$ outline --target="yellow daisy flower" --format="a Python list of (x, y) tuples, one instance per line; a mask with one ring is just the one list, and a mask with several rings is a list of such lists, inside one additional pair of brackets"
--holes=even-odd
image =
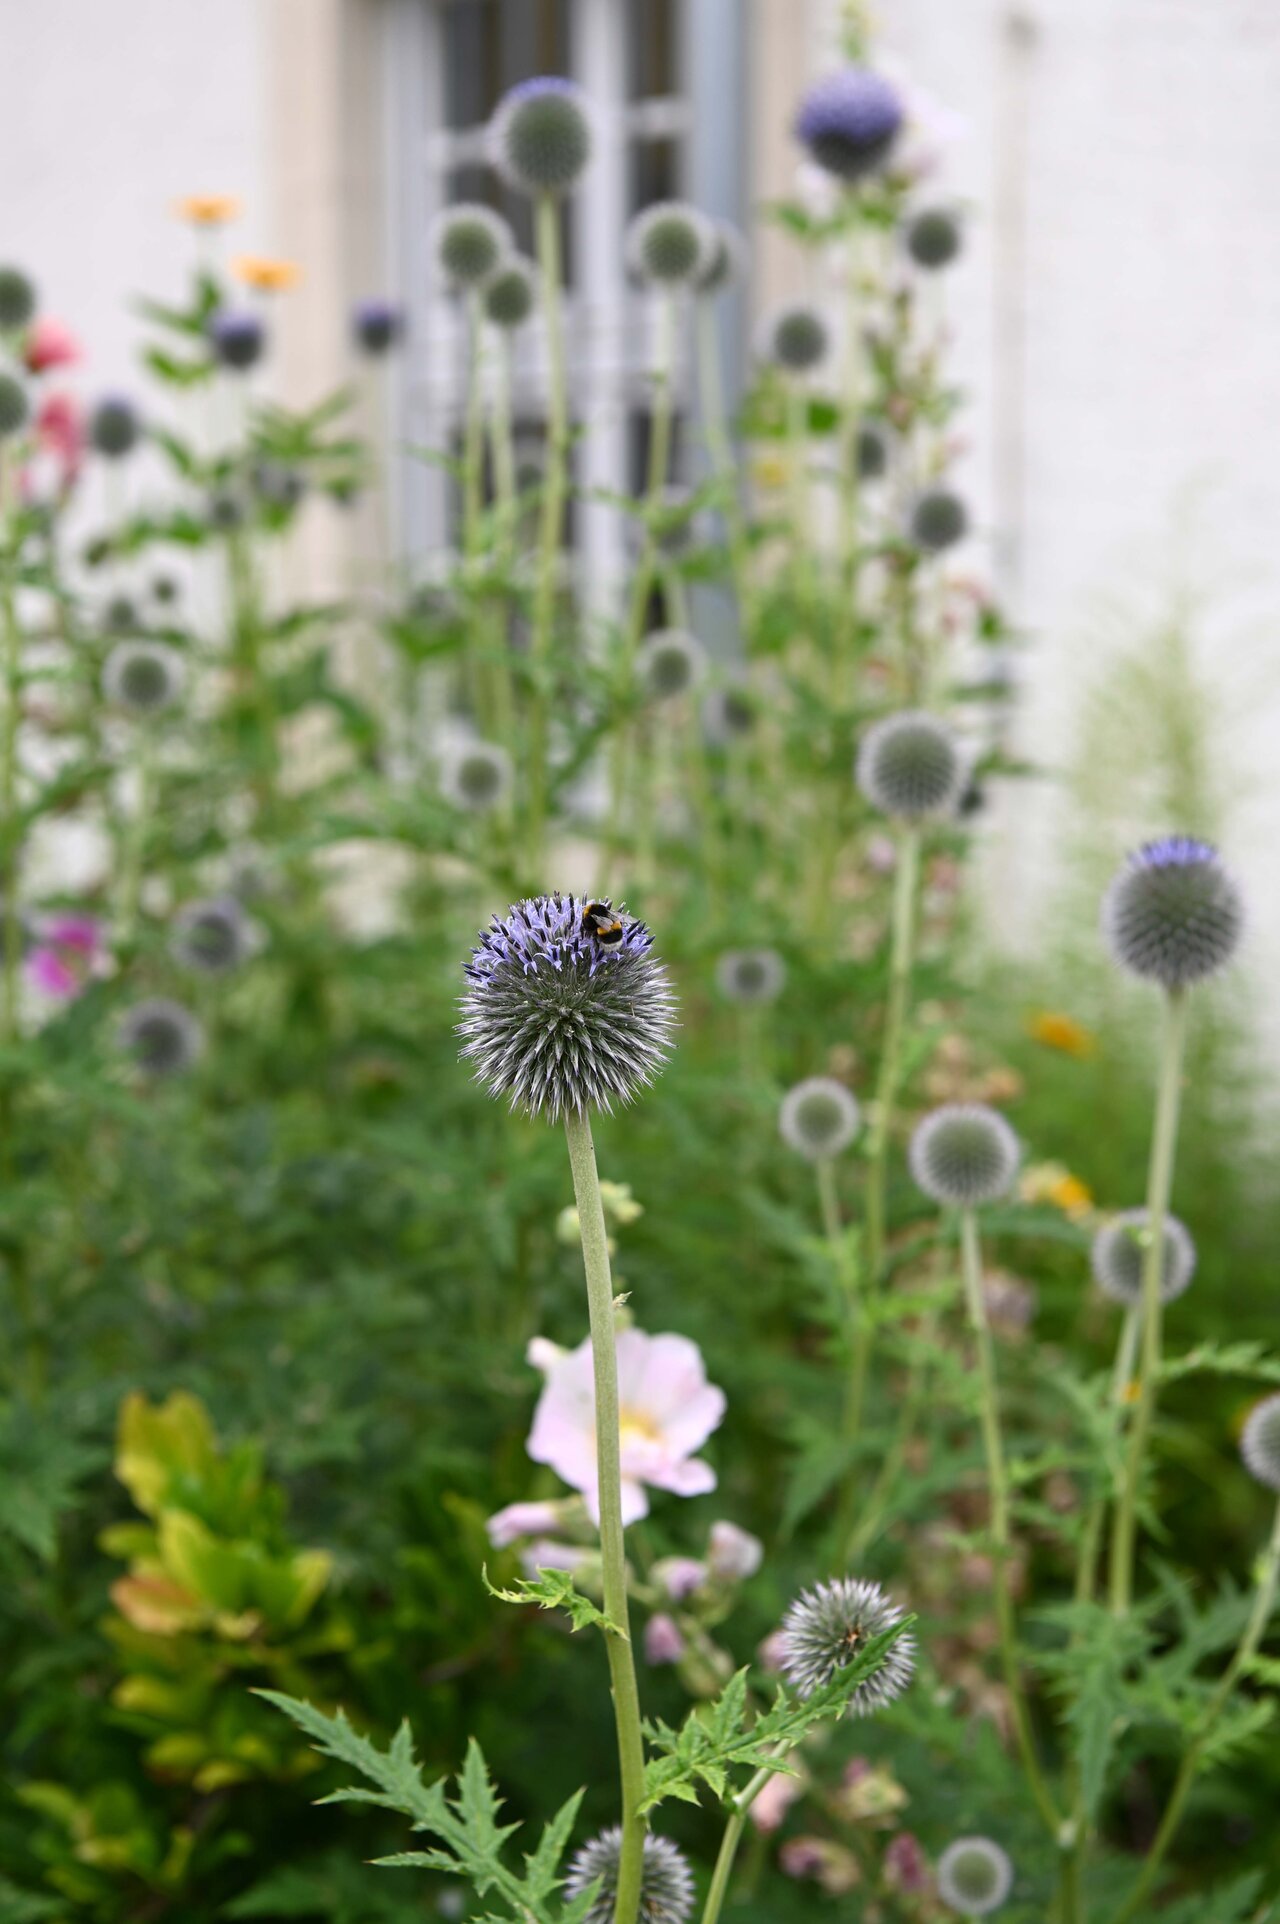
[(223, 225), (237, 218), (241, 210), (241, 203), (235, 195), (190, 195), (178, 201), (175, 206), (176, 216), (198, 227), (215, 227)]
[(267, 292), (287, 291), (295, 286), (301, 277), (301, 270), (295, 263), (277, 258), (255, 255), (241, 255), (232, 262), (232, 273), (248, 286), (257, 290)]
[(1089, 1029), (1064, 1012), (1046, 1010), (1037, 1012), (1028, 1019), (1027, 1031), (1033, 1039), (1045, 1046), (1083, 1060), (1094, 1054), (1097, 1047), (1097, 1038)]

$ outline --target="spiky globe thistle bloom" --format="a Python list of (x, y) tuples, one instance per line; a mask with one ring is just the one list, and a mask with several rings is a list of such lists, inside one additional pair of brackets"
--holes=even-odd
[(1280, 1492), (1280, 1392), (1267, 1396), (1254, 1407), (1245, 1424), (1241, 1439), (1241, 1452), (1244, 1463), (1253, 1477), (1268, 1488)]
[(482, 741), (461, 745), (444, 756), (441, 768), (441, 791), (457, 808), (483, 814), (500, 805), (511, 792), (513, 776), (511, 758), (502, 747)]
[(1022, 1152), (1013, 1129), (997, 1111), (981, 1104), (947, 1104), (934, 1110), (917, 1125), (910, 1144), (909, 1163), (914, 1182), (933, 1200), (941, 1205), (969, 1209), (1007, 1194), (1016, 1176)]
[(136, 605), (129, 595), (115, 595), (108, 603), (104, 612), (103, 623), (105, 632), (115, 634), (125, 634), (135, 629), (138, 625), (138, 611)]
[(651, 699), (660, 702), (675, 700), (693, 691), (704, 678), (706, 671), (706, 655), (696, 638), (682, 630), (666, 629), (652, 632), (646, 639), (638, 653), (637, 668), (641, 684)]
[(970, 528), (968, 512), (962, 497), (945, 486), (934, 486), (921, 491), (913, 503), (909, 518), (909, 535), (916, 546), (930, 553), (940, 553), (962, 541)]
[(593, 136), (589, 105), (584, 91), (570, 79), (550, 75), (531, 78), (510, 89), (498, 105), (489, 128), (490, 161), (509, 185), (531, 196), (561, 197), (574, 187), (592, 158)]
[(207, 331), (216, 358), (223, 366), (236, 371), (245, 371), (257, 364), (265, 349), (266, 331), (260, 316), (247, 310), (221, 309), (210, 318)]
[(404, 329), (404, 311), (396, 302), (380, 297), (370, 297), (357, 303), (352, 312), (352, 329), (357, 346), (371, 356), (380, 356), (396, 346), (402, 337)]
[(872, 419), (862, 419), (858, 424), (855, 437), (854, 458), (856, 472), (860, 480), (877, 480), (887, 471), (892, 444), (890, 433), (885, 423)]
[[(902, 1621), (904, 1613), (875, 1582), (847, 1577), (830, 1580), (801, 1593), (790, 1605), (782, 1621), (780, 1643), (781, 1668), (798, 1695), (808, 1696), (828, 1683), (860, 1654), (868, 1642)], [(869, 1714), (899, 1697), (910, 1683), (915, 1667), (915, 1639), (905, 1631), (889, 1648), (879, 1669), (856, 1685), (847, 1705), (847, 1713), (858, 1717)]]
[[(1120, 1213), (1097, 1232), (1091, 1248), (1091, 1267), (1097, 1283), (1106, 1295), (1129, 1309), (1141, 1304), (1147, 1247), (1150, 1239), (1148, 1228), (1149, 1214), (1145, 1208), (1135, 1208)], [(1160, 1300), (1167, 1305), (1188, 1288), (1196, 1267), (1196, 1246), (1179, 1218), (1165, 1214), (1161, 1258)]]
[(779, 1130), (789, 1147), (810, 1161), (821, 1162), (839, 1155), (854, 1139), (860, 1127), (861, 1111), (856, 1099), (843, 1084), (830, 1077), (819, 1076), (806, 1079), (792, 1087), (782, 1101), (779, 1112)]
[(855, 780), (864, 797), (882, 813), (907, 823), (948, 813), (955, 806), (963, 786), (964, 770), (958, 744), (950, 729), (936, 717), (922, 710), (903, 710), (872, 725), (861, 738), (855, 766)]
[(15, 377), (0, 371), (0, 441), (16, 434), (26, 425), (30, 412), (27, 394), (21, 383)]
[(108, 700), (136, 717), (147, 718), (159, 715), (174, 705), (181, 695), (184, 682), (182, 657), (163, 643), (127, 642), (115, 647), (108, 656), (103, 669), (103, 689)]
[(1240, 888), (1212, 846), (1189, 836), (1172, 835), (1148, 843), (1131, 856), (1108, 887), (1102, 907), (1102, 928), (1114, 960), (1122, 967), (1169, 990), (1186, 988), (1218, 972), (1232, 957), (1243, 929), (1244, 907)]
[[(639, 1913), (641, 1924), (683, 1924), (693, 1909), (694, 1881), (685, 1857), (673, 1842), (648, 1832), (644, 1836)], [(584, 1924), (611, 1924), (616, 1901), (622, 1837), (620, 1826), (607, 1829), (576, 1852), (570, 1863), (564, 1885), (564, 1897), (571, 1903), (599, 1879), (600, 1885), (597, 1895), (585, 1913)]]
[(938, 1895), (948, 1907), (966, 1917), (986, 1916), (999, 1908), (1007, 1898), (1013, 1882), (1013, 1866), (1006, 1852), (989, 1838), (976, 1836), (957, 1839), (943, 1852), (937, 1867)]
[[(608, 903), (590, 905), (587, 898), (556, 893), (518, 902), (483, 933), (464, 971), (469, 981), (461, 1004), (462, 1053), (492, 1095), (509, 1097), (512, 1105), (553, 1121), (630, 1101), (659, 1073), (672, 1046), (675, 1004), (667, 973), (652, 954), (652, 938), (646, 926)], [(622, 924), (620, 939), (606, 946), (583, 921), (588, 905), (613, 912)]]
[(628, 270), (641, 281), (666, 287), (695, 286), (714, 251), (715, 233), (706, 217), (690, 203), (669, 199), (644, 208), (629, 224), (625, 239), (625, 257)]
[(495, 326), (505, 331), (514, 330), (528, 320), (534, 308), (536, 289), (536, 269), (533, 263), (518, 255), (503, 264), (485, 285), (483, 299), (486, 318)]
[(99, 400), (90, 417), (89, 436), (92, 446), (101, 454), (110, 459), (120, 459), (127, 455), (137, 443), (141, 430), (138, 413), (132, 401), (124, 395), (111, 395)]
[(175, 918), (170, 940), (170, 953), (181, 967), (203, 974), (224, 974), (240, 966), (250, 954), (253, 946), (252, 930), (240, 904), (233, 896), (192, 903), (182, 909)]
[(463, 202), (444, 208), (433, 225), (433, 251), (442, 271), (454, 285), (464, 288), (478, 288), (498, 269), (513, 246), (513, 236), (507, 223), (489, 207), (480, 203)]
[(717, 986), (726, 1000), (746, 1006), (761, 1006), (775, 1001), (785, 985), (786, 967), (782, 957), (773, 949), (730, 950), (720, 957), (716, 969)]
[(746, 253), (744, 238), (736, 227), (724, 220), (710, 220), (708, 246), (704, 260), (693, 281), (694, 290), (701, 296), (710, 296), (721, 292), (741, 277)]
[(962, 229), (958, 217), (949, 209), (936, 207), (923, 210), (912, 218), (905, 231), (905, 245), (910, 258), (919, 266), (930, 271), (937, 271), (950, 264), (961, 251)]
[(888, 157), (903, 122), (903, 107), (895, 90), (884, 78), (867, 69), (851, 65), (821, 78), (803, 96), (792, 129), (817, 165), (844, 182), (856, 181), (879, 167)]
[(166, 998), (143, 1001), (124, 1013), (117, 1032), (119, 1047), (149, 1077), (168, 1077), (182, 1073), (196, 1062), (204, 1048), (204, 1031), (193, 1013), (180, 1003)]
[(0, 330), (14, 330), (26, 326), (35, 313), (37, 296), (34, 285), (27, 275), (14, 266), (0, 266)]
[(713, 690), (706, 699), (703, 712), (704, 730), (709, 741), (716, 746), (723, 746), (731, 741), (745, 739), (753, 733), (758, 719), (757, 707), (751, 691), (745, 686), (732, 685)]
[(806, 303), (792, 303), (781, 307), (765, 318), (760, 328), (758, 339), (759, 353), (763, 359), (793, 373), (807, 372), (821, 363), (830, 351), (830, 331), (827, 321), (817, 309)]

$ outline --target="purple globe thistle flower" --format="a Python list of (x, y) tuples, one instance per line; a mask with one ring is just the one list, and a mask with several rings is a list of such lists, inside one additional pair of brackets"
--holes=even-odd
[(103, 688), (107, 700), (137, 718), (149, 718), (159, 715), (176, 703), (184, 690), (185, 672), (182, 656), (164, 643), (124, 642), (112, 649), (103, 667)]
[(485, 316), (494, 325), (506, 332), (520, 326), (532, 315), (536, 296), (536, 270), (533, 263), (517, 255), (505, 263), (486, 284), (483, 293)]
[(141, 430), (139, 417), (134, 403), (125, 395), (107, 395), (95, 405), (90, 419), (89, 436), (92, 446), (108, 459), (120, 459), (127, 455), (137, 443)]
[(222, 309), (213, 315), (208, 325), (208, 335), (216, 357), (223, 366), (238, 371), (248, 370), (259, 361), (265, 348), (266, 330), (260, 316), (247, 310)]
[(469, 981), (461, 1003), (462, 1054), (492, 1095), (510, 1097), (511, 1105), (552, 1120), (631, 1101), (659, 1073), (671, 1048), (676, 1006), (666, 971), (652, 955), (652, 938), (646, 926), (607, 902), (556, 893), (519, 902), (482, 934), (464, 971)]
[(873, 418), (864, 418), (857, 424), (854, 452), (854, 466), (859, 479), (869, 481), (880, 479), (887, 470), (892, 449), (892, 438), (886, 423)]
[(1241, 1453), (1246, 1466), (1255, 1479), (1272, 1490), (1280, 1492), (1280, 1393), (1273, 1393), (1256, 1405), (1247, 1419), (1241, 1438)]
[[(875, 1637), (901, 1623), (904, 1613), (875, 1582), (845, 1577), (818, 1584), (792, 1601), (781, 1624), (781, 1668), (800, 1696), (807, 1697), (831, 1682)], [(878, 1670), (857, 1684), (846, 1707), (850, 1715), (865, 1716), (897, 1698), (908, 1687), (915, 1669), (915, 1639), (905, 1632), (890, 1645)]]
[(1211, 845), (1185, 835), (1170, 835), (1143, 845), (1114, 877), (1102, 902), (1102, 929), (1114, 960), (1122, 967), (1169, 990), (1186, 988), (1217, 973), (1233, 956), (1244, 926), (1242, 891)]
[(22, 383), (8, 373), (0, 372), (0, 440), (6, 439), (18, 433), (26, 425), (30, 411), (28, 398)]
[(222, 974), (233, 970), (246, 960), (253, 947), (252, 931), (239, 902), (233, 896), (192, 903), (176, 915), (170, 942), (170, 952), (181, 967), (203, 974)]
[(855, 780), (864, 797), (883, 814), (907, 822), (918, 822), (927, 817), (946, 814), (956, 806), (966, 774), (956, 739), (946, 724), (924, 710), (904, 710), (875, 722), (861, 738), (855, 765)]
[(816, 164), (842, 181), (853, 182), (876, 170), (886, 160), (903, 123), (903, 106), (894, 88), (879, 75), (867, 69), (849, 66), (821, 78), (805, 93), (796, 115), (792, 130)]
[(640, 281), (665, 287), (696, 286), (715, 251), (715, 231), (708, 219), (691, 203), (668, 199), (645, 208), (629, 223), (625, 239), (625, 258), (629, 272)]
[(940, 553), (962, 541), (969, 530), (969, 514), (963, 499), (952, 489), (942, 486), (934, 486), (924, 490), (914, 499), (909, 518), (909, 535), (916, 546), (930, 553)]
[(574, 187), (590, 161), (594, 142), (587, 98), (578, 84), (561, 76), (537, 76), (510, 89), (499, 104), (489, 128), (490, 161), (509, 185), (531, 196), (561, 197)]
[(758, 331), (758, 351), (763, 359), (793, 373), (808, 372), (821, 363), (830, 352), (831, 336), (827, 321), (818, 309), (803, 301), (784, 305), (765, 317)]
[(936, 207), (923, 210), (914, 216), (906, 227), (904, 239), (907, 252), (916, 265), (928, 271), (937, 271), (949, 265), (960, 253), (962, 241), (962, 228), (958, 216), (949, 208)]
[(514, 245), (514, 238), (507, 222), (491, 208), (481, 203), (461, 202), (445, 208), (436, 219), (432, 229), (433, 247), (438, 264), (448, 279), (459, 288), (480, 288), (504, 262)]
[[(647, 1832), (643, 1844), (639, 1916), (642, 1924), (684, 1924), (694, 1905), (694, 1881), (685, 1857), (674, 1842)], [(583, 1924), (611, 1924), (615, 1906), (622, 1839), (621, 1827), (611, 1827), (582, 1847), (572, 1858), (564, 1884), (564, 1897), (571, 1903), (599, 1880), (599, 1890), (585, 1913)]]
[(1016, 1134), (1001, 1114), (982, 1104), (946, 1104), (932, 1111), (917, 1125), (909, 1148), (909, 1164), (914, 1181), (927, 1196), (940, 1205), (969, 1209), (1007, 1194), (1017, 1173), (1021, 1152)]
[(968, 1918), (986, 1916), (1000, 1907), (1008, 1897), (1013, 1881), (1013, 1866), (1006, 1852), (989, 1838), (974, 1836), (956, 1839), (943, 1853), (937, 1867), (938, 1894), (949, 1908)]
[(356, 344), (371, 356), (381, 356), (400, 342), (404, 327), (404, 310), (396, 303), (385, 298), (373, 297), (357, 302), (352, 314), (352, 325)]
[[(1135, 1307), (1141, 1302), (1147, 1246), (1150, 1240), (1147, 1209), (1137, 1208), (1121, 1212), (1096, 1233), (1091, 1250), (1091, 1269), (1100, 1288), (1111, 1299), (1127, 1307)], [(1196, 1246), (1179, 1218), (1165, 1214), (1161, 1258), (1160, 1300), (1166, 1304), (1180, 1296), (1192, 1281), (1196, 1264)]]
[(195, 1015), (180, 1003), (164, 998), (156, 998), (139, 1003), (125, 1013), (119, 1024), (118, 1041), (121, 1050), (149, 1077), (175, 1076), (190, 1068), (201, 1055), (204, 1045), (204, 1030)]

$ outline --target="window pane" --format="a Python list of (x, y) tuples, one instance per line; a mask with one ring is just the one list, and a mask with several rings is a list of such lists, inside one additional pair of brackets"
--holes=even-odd
[(629, 30), (628, 93), (632, 100), (673, 95), (678, 91), (677, 0), (630, 0), (627, 9)]
[(629, 213), (634, 213), (656, 201), (679, 197), (682, 191), (679, 143), (671, 138), (651, 138), (639, 137), (631, 142), (628, 190), (629, 196)]
[(570, 71), (569, 0), (442, 0), (445, 59), (445, 89), (448, 126), (455, 129), (473, 127), (487, 120), (504, 91), (513, 84), (539, 73), (565, 73)]

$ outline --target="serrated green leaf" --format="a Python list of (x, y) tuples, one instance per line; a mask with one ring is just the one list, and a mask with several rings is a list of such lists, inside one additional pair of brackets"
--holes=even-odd
[(487, 1569), (482, 1569), (482, 1579), (489, 1594), (499, 1600), (520, 1605), (534, 1604), (541, 1609), (562, 1608), (569, 1615), (573, 1632), (595, 1624), (608, 1633), (626, 1639), (624, 1633), (592, 1601), (577, 1590), (570, 1573), (563, 1571), (540, 1571), (536, 1579), (521, 1579), (510, 1589), (497, 1588), (488, 1581)]

